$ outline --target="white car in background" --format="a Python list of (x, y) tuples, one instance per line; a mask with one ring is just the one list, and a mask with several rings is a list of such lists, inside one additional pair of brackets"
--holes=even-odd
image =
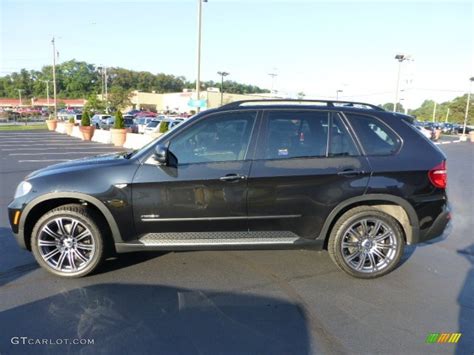
[(431, 139), (433, 138), (433, 133), (432, 131), (427, 129), (422, 126), (418, 125), (415, 125), (415, 128), (421, 132), (426, 138)]

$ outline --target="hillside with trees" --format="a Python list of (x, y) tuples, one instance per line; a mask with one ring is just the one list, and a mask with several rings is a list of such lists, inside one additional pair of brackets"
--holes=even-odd
[[(135, 90), (160, 93), (179, 92), (186, 88), (195, 88), (195, 82), (191, 82), (182, 76), (176, 76), (162, 73), (154, 74), (150, 72), (129, 70), (122, 68), (107, 68), (107, 76), (108, 92), (117, 97), (126, 96), (130, 91)], [(103, 77), (100, 67), (80, 61), (70, 60), (57, 65), (56, 72), (57, 94), (58, 98), (87, 98), (93, 95), (102, 93)], [(14, 98), (18, 97), (18, 89), (22, 89), (23, 98), (46, 97), (46, 81), (50, 81), (50, 92), (52, 96), (52, 66), (44, 66), (40, 71), (23, 69), (19, 72), (15, 72), (0, 78), (0, 97)], [(225, 91), (229, 93), (244, 94), (270, 92), (256, 86), (239, 83), (232, 81), (224, 81)], [(209, 87), (220, 87), (220, 84), (213, 81), (201, 82), (203, 90)]]

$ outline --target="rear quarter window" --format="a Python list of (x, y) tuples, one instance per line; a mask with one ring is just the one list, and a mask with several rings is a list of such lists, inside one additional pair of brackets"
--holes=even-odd
[(390, 155), (394, 154), (399, 150), (401, 143), (400, 138), (384, 123), (375, 117), (350, 113), (345, 114), (354, 130), (367, 156), (368, 155)]

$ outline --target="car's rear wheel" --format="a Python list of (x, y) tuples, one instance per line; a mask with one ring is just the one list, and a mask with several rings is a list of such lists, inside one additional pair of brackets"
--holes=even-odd
[(58, 207), (50, 211), (41, 217), (37, 222), (32, 232), (31, 245), (32, 251), (38, 263), (48, 271), (56, 275), (64, 277), (82, 277), (94, 271), (100, 263), (103, 257), (104, 251), (104, 245), (102, 236), (96, 222), (97, 217), (84, 206), (72, 204)]
[(393, 217), (370, 206), (362, 206), (350, 210), (341, 216), (333, 227), (328, 244), (328, 250), (333, 261), (344, 271), (352, 276), (360, 278), (373, 278), (382, 276), (390, 272), (397, 266), (404, 251), (404, 241), (402, 228)]

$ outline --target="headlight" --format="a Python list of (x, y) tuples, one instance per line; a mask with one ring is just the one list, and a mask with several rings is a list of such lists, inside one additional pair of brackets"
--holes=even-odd
[(25, 195), (31, 191), (32, 187), (32, 185), (28, 182), (26, 181), (22, 181), (17, 187), (14, 198), (16, 199), (17, 198)]

